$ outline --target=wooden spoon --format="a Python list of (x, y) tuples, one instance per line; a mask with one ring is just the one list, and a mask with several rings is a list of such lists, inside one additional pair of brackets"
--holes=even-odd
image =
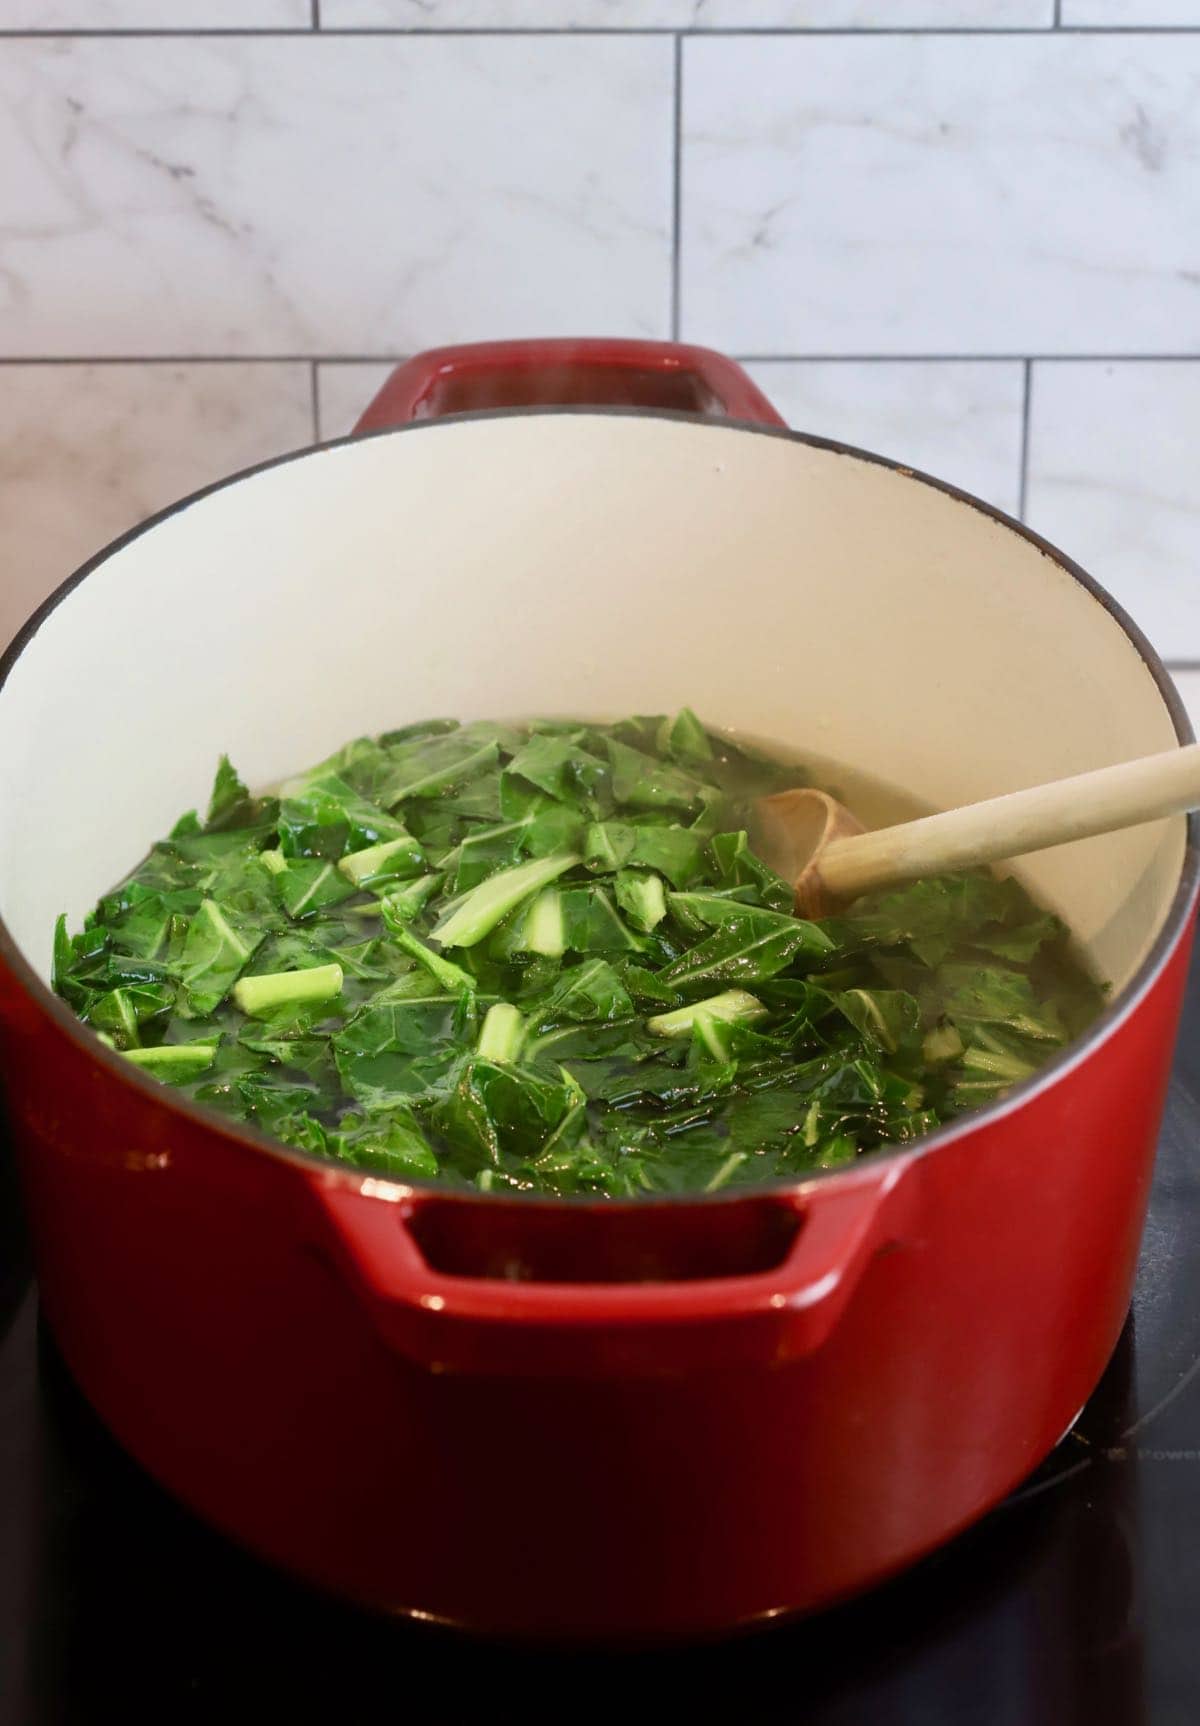
[(1193, 744), (867, 833), (848, 809), (826, 794), (811, 788), (790, 790), (756, 801), (755, 845), (763, 859), (795, 886), (795, 913), (810, 917), (826, 915), (839, 903), (869, 890), (910, 881), (920, 876), (985, 864), (1200, 808), (1200, 744)]

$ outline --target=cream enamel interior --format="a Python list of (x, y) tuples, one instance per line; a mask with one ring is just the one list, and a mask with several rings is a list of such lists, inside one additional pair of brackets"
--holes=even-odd
[[(904, 473), (855, 456), (724, 425), (645, 416), (551, 412), (448, 422), (310, 453), (197, 499), (113, 552), (47, 616), (0, 691), (0, 911), (28, 960), (47, 977), (53, 919), (64, 908), (73, 923), (187, 807), (205, 803), (217, 754), (226, 749), (251, 783), (267, 784), (324, 756), (348, 738), (438, 713), (470, 717), (549, 713), (606, 717), (692, 704), (711, 722), (861, 767), (936, 807), (948, 807), (1175, 745), (1175, 726), (1149, 669), (1117, 620), (1052, 558), (980, 510)], [(1153, 944), (1179, 881), (1186, 823), (1175, 820), (1063, 847), (1021, 865), (1032, 890), (1067, 917), (1102, 975), (1123, 983)]]

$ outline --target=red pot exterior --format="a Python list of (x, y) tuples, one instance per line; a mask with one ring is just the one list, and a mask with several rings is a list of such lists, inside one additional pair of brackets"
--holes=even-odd
[[(354, 1196), (360, 1183), (249, 1144), (172, 1106), (171, 1094), (114, 1076), (112, 1064), (3, 972), (4, 1078), (26, 1192), (45, 1313), (84, 1392), (127, 1449), (187, 1505), (259, 1553), (315, 1582), (373, 1605), (507, 1634), (576, 1637), (655, 1637), (712, 1632), (780, 1610), (807, 1610), (868, 1585), (946, 1539), (996, 1502), (1052, 1448), (1092, 1390), (1117, 1339), (1129, 1301), (1186, 969), (1190, 926), (1145, 995), (1106, 1039), (1015, 1107), (931, 1148), (860, 1169), (904, 1169), (892, 1238), (866, 1261), (830, 1333), (813, 1346), (732, 1360), (720, 1314), (662, 1327), (649, 1354), (571, 1371), (554, 1313), (563, 1291), (541, 1285), (543, 1326), (518, 1323), (526, 1353), (522, 1371), (489, 1369), (485, 1345), (475, 1366), (451, 1370), (386, 1335), (351, 1277), (321, 1196), (330, 1185)], [(695, 1206), (653, 1206), (659, 1249), (668, 1259)], [(566, 1246), (586, 1234), (595, 1206), (555, 1206)], [(813, 1182), (805, 1197), (810, 1218), (840, 1199), (847, 1176)], [(612, 1286), (618, 1316), (638, 1318), (638, 1287)]]
[[(188, 1105), (112, 1056), (36, 983), (0, 927), (0, 1071), (23, 1178), (45, 1314), (84, 1393), (127, 1450), (184, 1503), (258, 1553), (316, 1583), (377, 1607), (519, 1636), (640, 1639), (711, 1633), (776, 1612), (812, 1609), (871, 1584), (964, 1528), (1023, 1478), (1062, 1435), (1101, 1377), (1130, 1298), (1196, 912), (1174, 910), (1170, 934), (1132, 1004), (1093, 1031), (1072, 1059), (989, 1112), (916, 1147), (773, 1193), (641, 1204), (541, 1203), (397, 1188), (282, 1150)], [(779, 423), (739, 368), (703, 350), (602, 342), (499, 345), (425, 355), (395, 373), (359, 429), (478, 404), (480, 379), (517, 402), (556, 394), (645, 399)], [(494, 1230), (564, 1264), (610, 1264), (598, 1281), (511, 1282), (464, 1273), (454, 1254)], [(633, 1262), (652, 1266), (653, 1280), (621, 1280)]]

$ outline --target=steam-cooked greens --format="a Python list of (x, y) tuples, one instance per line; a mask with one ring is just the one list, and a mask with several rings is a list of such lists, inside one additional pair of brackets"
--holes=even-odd
[(635, 718), (611, 725), (550, 721), (519, 725), (437, 721), (354, 742), (271, 797), (253, 798), (223, 758), (205, 822), (189, 813), (70, 938), (61, 919), (55, 937), (55, 988), (127, 1059), (215, 1108), (296, 1146), (395, 1177), (437, 1177), (484, 1188), (629, 1195), (739, 1185), (842, 1164), (885, 1143), (908, 1140), (1031, 1073), (1097, 1011), (1100, 993), (1070, 957), (1062, 924), (1033, 904), (1018, 883), (981, 872), (941, 877), (858, 900), (839, 917), (812, 924), (791, 915), (791, 889), (754, 854), (747, 836), (752, 799), (802, 779), (800, 771), (737, 746), (684, 711), (673, 719)]

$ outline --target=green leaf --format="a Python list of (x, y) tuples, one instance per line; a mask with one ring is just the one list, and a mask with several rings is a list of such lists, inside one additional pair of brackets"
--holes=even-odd
[(443, 916), (432, 932), (431, 938), (446, 946), (473, 946), (490, 932), (496, 924), (523, 900), (577, 864), (580, 859), (576, 853), (561, 853), (498, 872), (476, 887)]
[(232, 766), (228, 756), (223, 754), (220, 758), (209, 802), (205, 826), (211, 831), (247, 825), (253, 819), (254, 807), (248, 791)]
[[(352, 896), (358, 890), (339, 873), (339, 865), (317, 858), (292, 858), (273, 868), (277, 890), (284, 908), (293, 920), (311, 919), (319, 912)], [(263, 857), (281, 857), (279, 852), (266, 852)]]
[(539, 794), (538, 800), (526, 813), (521, 847), (526, 855), (537, 858), (568, 850), (575, 851), (579, 848), (585, 828), (585, 818), (574, 806), (556, 802)]
[(552, 885), (544, 888), (515, 912), (495, 933), (489, 950), (496, 959), (508, 959), (520, 954), (528, 953), (554, 959), (561, 958), (567, 947), (567, 933), (564, 918), (562, 890)]
[[(337, 862), (348, 852), (357, 852), (398, 839), (414, 842), (402, 823), (380, 807), (364, 799), (331, 772), (309, 782), (282, 801), (279, 814), (279, 845), (285, 856), (316, 858)], [(415, 854), (414, 867), (420, 867), (419, 848)]]
[(372, 803), (379, 805), (391, 774), (391, 757), (382, 742), (368, 737), (360, 737), (352, 740), (334, 755), (317, 767), (308, 777), (319, 778), (325, 773), (331, 773), (351, 786), (360, 795)]
[(88, 1008), (86, 1014), (87, 1021), (96, 1029), (106, 1031), (112, 1036), (115, 1047), (122, 1050), (139, 1047), (142, 1043), (142, 1027), (164, 1020), (173, 1006), (176, 991), (173, 985), (163, 983), (132, 984), (107, 991), (97, 996)]
[(360, 737), (285, 785), (283, 799), (253, 797), (223, 759), (204, 829), (192, 811), (97, 905), (74, 937), (60, 918), (53, 941), (54, 987), (109, 1046), (209, 1106), (313, 1154), (397, 1180), (439, 1178), (485, 1191), (579, 1193), (630, 1200), (648, 1193), (717, 1192), (840, 1166), (882, 1144), (907, 1142), (1025, 1078), (1095, 1014), (1103, 996), (1073, 958), (1061, 924), (1013, 882), (977, 870), (863, 898), (820, 926), (793, 918), (791, 889), (751, 851), (745, 830), (755, 798), (811, 776), (713, 732), (689, 711), (616, 721), (420, 722), (376, 739)]
[(144, 887), (134, 880), (99, 903), (98, 915), (114, 931), (114, 939), (127, 954), (152, 959), (164, 957), (176, 936), (186, 929), (187, 922), (200, 907), (203, 896), (198, 889), (186, 888), (162, 890)]
[(390, 840), (349, 853), (341, 858), (336, 866), (355, 890), (396, 878), (419, 875), (426, 861), (419, 843), (409, 833), (403, 832)]
[(411, 739), (391, 749), (391, 772), (382, 799), (390, 809), (406, 799), (436, 797), (452, 787), (461, 786), (497, 765), (499, 750), (496, 740), (478, 741), (463, 728), (447, 735)]
[(457, 990), (472, 992), (476, 987), (475, 977), (434, 952), (414, 934), (404, 921), (395, 917), (386, 900), (383, 906), (383, 917), (393, 943), (426, 970), (440, 987), (450, 992)]
[(619, 962), (615, 967), (618, 976), (635, 1003), (640, 1007), (671, 1007), (680, 1003), (680, 993), (662, 981), (661, 977), (635, 961), (625, 960)]
[(125, 989), (140, 985), (172, 985), (174, 973), (166, 963), (112, 951), (110, 932), (100, 928), (84, 931), (73, 939), (71, 970), (60, 980), (60, 991), (78, 1013), (86, 1017), (98, 997), (107, 991)]
[(835, 993), (832, 998), (838, 1008), (863, 1036), (892, 1055), (917, 1037), (920, 1024), (920, 1012), (917, 999), (903, 991), (856, 989)]
[(455, 718), (441, 718), (414, 722), (401, 727), (392, 729), (380, 736), (379, 743), (383, 748), (395, 754), (399, 745), (415, 743), (461, 731), (461, 722)]
[(212, 1013), (229, 992), (266, 932), (211, 899), (205, 899), (188, 925), (178, 966), (179, 980), (186, 994), (187, 1010), (192, 1017), (202, 1017)]
[(439, 1091), (465, 1042), (473, 1020), (463, 1009), (463, 996), (457, 994), (407, 995), (391, 988), (360, 1010), (332, 1040), (337, 1069), (345, 1087), (371, 1114)]
[(632, 856), (638, 830), (630, 824), (612, 821), (590, 824), (585, 831), (582, 860), (588, 868), (598, 872), (613, 872), (623, 866)]
[(1007, 1025), (1020, 1035), (1034, 1040), (1058, 1043), (1064, 1041), (1064, 1027), (1053, 1003), (1038, 1001), (1028, 975), (1012, 970), (956, 963), (941, 967), (938, 980), (944, 1013), (959, 1027), (975, 1024)]
[(578, 953), (643, 953), (646, 944), (623, 921), (607, 892), (598, 886), (564, 888), (559, 893), (559, 903), (566, 949)]
[(634, 1005), (616, 970), (604, 960), (592, 959), (565, 970), (555, 986), (532, 1013), (539, 1028), (544, 1029), (570, 1021), (588, 1023), (623, 1019), (632, 1015)]
[(670, 720), (663, 719), (657, 731), (658, 750), (679, 760), (707, 762), (713, 758), (714, 751), (706, 730), (690, 708), (684, 707)]
[(648, 825), (610, 821), (589, 825), (584, 836), (584, 863), (595, 872), (613, 872), (626, 865), (646, 867), (664, 876), (677, 888), (684, 888), (702, 878), (707, 872), (705, 836), (675, 825)]
[[(707, 928), (720, 928), (730, 923), (743, 922), (749, 915), (758, 918), (762, 927), (794, 928), (799, 920), (789, 915), (766, 911), (744, 896), (745, 889), (721, 890), (702, 890), (681, 893), (671, 892), (668, 900), (670, 911), (686, 930), (699, 932)], [(818, 925), (810, 925), (816, 930), (819, 940), (813, 951), (830, 951), (833, 945), (822, 933)], [(768, 921), (772, 917), (776, 920), (772, 926)]]
[(503, 823), (505, 816), (501, 805), (499, 779), (493, 772), (485, 771), (464, 784), (439, 792), (434, 805), (440, 811), (470, 823), (482, 822), (492, 825)]
[(53, 938), (52, 965), (52, 986), (55, 991), (61, 993), (63, 984), (72, 966), (74, 954), (72, 943), (67, 930), (66, 914), (60, 914), (56, 920)]
[(656, 927), (666, 915), (666, 899), (662, 879), (656, 874), (625, 869), (616, 874), (615, 889), (617, 903), (636, 928), (648, 933)]
[(507, 767), (505, 777), (522, 779), (557, 800), (592, 808), (611, 805), (610, 774), (608, 763), (591, 754), (569, 738), (540, 734), (532, 737), (517, 753)]
[(608, 748), (612, 771), (612, 790), (617, 804), (639, 809), (676, 808), (691, 812), (699, 806), (703, 787), (699, 781), (681, 770), (610, 738)]
[(1016, 926), (989, 927), (975, 932), (971, 943), (985, 952), (1023, 965), (1031, 962), (1042, 949), (1051, 943), (1065, 939), (1067, 934), (1066, 927), (1057, 916), (1046, 912)]
[(522, 853), (528, 822), (519, 820), (473, 832), (465, 838), (459, 849), (452, 890), (455, 895), (464, 894), (500, 869), (515, 865)]
[(451, 1144), (467, 1167), (499, 1166), (503, 1155), (534, 1158), (567, 1116), (577, 1107), (577, 1088), (563, 1081), (556, 1082), (530, 1070), (498, 1064), (476, 1056), (462, 1062), (453, 1091), (431, 1111), (433, 1125)]
[[(709, 1027), (716, 1021), (752, 1021), (766, 1017), (768, 1010), (761, 1001), (747, 992), (739, 989), (732, 989), (647, 1020), (647, 1029), (657, 1036), (671, 1038), (686, 1035), (692, 1031), (699, 1019), (707, 1020)], [(724, 1060), (727, 1045), (721, 1044), (721, 1056)]]
[(843, 918), (852, 936), (889, 946), (907, 944), (922, 962), (931, 967), (939, 965), (953, 952), (969, 944), (1001, 956), (1027, 960), (1063, 930), (1057, 918), (1039, 912), (1015, 879), (998, 879), (983, 871), (929, 877), (897, 889), (862, 896), (848, 909)]
[(767, 911), (740, 906), (711, 935), (660, 972), (663, 981), (688, 993), (718, 983), (748, 984), (774, 976), (800, 955), (815, 957), (830, 951), (833, 945), (817, 925)]
[(259, 1072), (249, 1072), (225, 1082), (213, 1079), (194, 1093), (198, 1101), (216, 1102), (223, 1092), (227, 1093), (232, 1112), (238, 1112), (261, 1130), (288, 1140), (296, 1118), (328, 1107), (330, 1099), (321, 1084), (267, 1070)]
[(396, 888), (390, 886), (380, 907), (381, 913), (385, 905), (389, 917), (393, 923), (406, 923), (413, 920), (433, 895), (441, 888), (444, 878), (441, 873), (431, 873)]
[(794, 887), (765, 864), (751, 849), (746, 830), (715, 834), (709, 845), (720, 886), (733, 888), (744, 887), (752, 889), (758, 902), (767, 908), (783, 912), (791, 912), (794, 902)]
[(320, 1148), (324, 1153), (361, 1170), (386, 1178), (431, 1178), (439, 1173), (439, 1163), (434, 1150), (412, 1111), (396, 1106), (387, 1117), (370, 1117), (357, 1121), (344, 1121), (337, 1132), (323, 1133)]
[(406, 811), (404, 823), (421, 844), (430, 868), (444, 871), (450, 854), (456, 851), (464, 832), (464, 823), (440, 801), (434, 801), (427, 804), (416, 802)]

